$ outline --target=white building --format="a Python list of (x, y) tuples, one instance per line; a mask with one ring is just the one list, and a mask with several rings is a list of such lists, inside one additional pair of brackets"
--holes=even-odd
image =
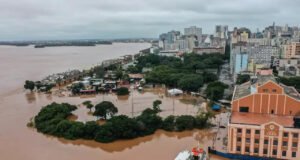
[(201, 39), (202, 37), (202, 28), (199, 28), (195, 26), (190, 26), (192, 27), (186, 28), (184, 30), (184, 35), (188, 36), (195, 35), (197, 39), (197, 40), (199, 43), (203, 40)]
[(228, 35), (228, 26), (226, 25), (216, 25), (215, 30), (215, 37), (222, 38), (223, 39), (227, 39), (228, 37), (227, 33)]

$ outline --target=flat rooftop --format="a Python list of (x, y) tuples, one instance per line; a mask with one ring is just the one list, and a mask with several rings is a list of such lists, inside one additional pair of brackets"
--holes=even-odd
[(261, 125), (270, 122), (274, 122), (288, 128), (293, 128), (294, 121), (293, 120), (293, 116), (283, 116), (267, 114), (246, 113), (235, 112), (234, 111), (231, 115), (231, 117), (230, 122), (234, 124), (242, 124), (257, 125)]

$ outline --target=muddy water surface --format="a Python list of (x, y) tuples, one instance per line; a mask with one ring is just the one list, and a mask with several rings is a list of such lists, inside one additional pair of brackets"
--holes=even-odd
[[(112, 100), (118, 107), (121, 114), (131, 115), (132, 107), (131, 103), (134, 102), (134, 114), (138, 114), (142, 109), (151, 105), (153, 100), (160, 98), (157, 94), (147, 92), (143, 93), (133, 92), (133, 98), (127, 97), (128, 99), (119, 98), (113, 95), (98, 95), (91, 98), (69, 97), (60, 97), (36, 93), (25, 92), (22, 88), (23, 82), (27, 79), (38, 80), (51, 73), (61, 72), (70, 69), (87, 67), (97, 63), (105, 59), (117, 57), (121, 55), (136, 53), (140, 50), (149, 47), (149, 44), (115, 44), (113, 45), (90, 47), (55, 47), (51, 48), (35, 49), (31, 47), (22, 47), (0, 46), (0, 143), (0, 159), (15, 160), (51, 160), (55, 159), (60, 160), (113, 160), (126, 159), (130, 160), (141, 159), (148, 160), (152, 159), (165, 160), (174, 159), (178, 152), (199, 144), (204, 147), (212, 144), (213, 135), (219, 131), (215, 129), (205, 130), (196, 130), (178, 133), (171, 133), (159, 130), (154, 135), (138, 138), (131, 140), (118, 141), (108, 144), (103, 144), (92, 141), (85, 141), (81, 140), (71, 141), (48, 136), (38, 133), (33, 129), (27, 128), (26, 125), (30, 118), (37, 114), (42, 106), (54, 101), (59, 102), (67, 102), (78, 105), (84, 101), (89, 99), (96, 103), (105, 100)], [(183, 103), (179, 99), (175, 99), (168, 97), (164, 97), (162, 107), (165, 111), (161, 113), (163, 117), (170, 114), (194, 114), (197, 110), (193, 104)], [(87, 114), (88, 110), (80, 105), (79, 109), (74, 113), (78, 115), (77, 120), (83, 121), (92, 120), (95, 118)], [(219, 159), (217, 156), (213, 159)]]

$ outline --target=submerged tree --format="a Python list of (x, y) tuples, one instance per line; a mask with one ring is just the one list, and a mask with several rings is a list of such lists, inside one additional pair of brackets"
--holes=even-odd
[(121, 87), (117, 89), (117, 95), (119, 96), (128, 95), (129, 93), (129, 92), (128, 88), (124, 87)]
[(159, 112), (161, 112), (160, 106), (162, 103), (162, 101), (160, 100), (155, 100), (153, 103), (153, 110), (158, 113)]
[(25, 89), (29, 89), (29, 90), (33, 91), (35, 87), (35, 83), (32, 81), (26, 80), (25, 83), (24, 87)]
[(86, 106), (90, 111), (91, 113), (91, 109), (95, 106), (90, 102), (92, 101), (87, 100), (89, 101), (84, 101), (82, 104)]
[(114, 104), (112, 102), (106, 101), (104, 101), (100, 103), (95, 106), (95, 112), (93, 114), (94, 116), (103, 117), (106, 121), (107, 117), (107, 116), (111, 117), (115, 115), (118, 111), (118, 107), (117, 109)]

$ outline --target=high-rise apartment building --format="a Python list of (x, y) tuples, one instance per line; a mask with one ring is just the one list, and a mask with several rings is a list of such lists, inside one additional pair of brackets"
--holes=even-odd
[(283, 57), (286, 58), (300, 58), (300, 42), (291, 42), (290, 44), (284, 45), (283, 53)]
[(228, 35), (228, 26), (226, 25), (216, 25), (215, 30), (215, 37), (222, 38), (223, 39), (227, 39), (228, 37), (227, 33)]
[(195, 44), (200, 44), (202, 41), (202, 28), (201, 28), (194, 26), (190, 26), (192, 27), (184, 28), (184, 35), (189, 36), (196, 36), (196, 39), (197, 43)]

